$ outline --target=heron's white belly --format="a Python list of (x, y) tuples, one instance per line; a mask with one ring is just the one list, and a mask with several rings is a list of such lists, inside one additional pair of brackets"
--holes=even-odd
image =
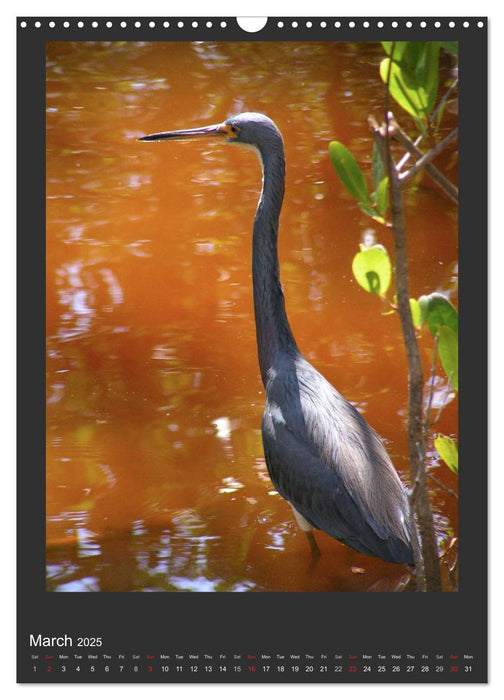
[(305, 532), (309, 532), (313, 529), (309, 522), (296, 510), (292, 504), (290, 504), (294, 514), (296, 520), (301, 530)]

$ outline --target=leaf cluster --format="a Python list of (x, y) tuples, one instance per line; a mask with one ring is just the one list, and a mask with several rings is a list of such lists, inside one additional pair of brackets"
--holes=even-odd
[[(439, 57), (441, 48), (456, 56), (457, 44), (453, 42), (381, 42), (386, 54), (380, 65), (380, 77), (388, 86), (389, 93), (401, 108), (413, 118), (421, 138), (435, 118), (438, 126), (442, 115), (444, 100), (435, 109), (439, 85)], [(368, 190), (366, 178), (350, 150), (339, 141), (332, 141), (329, 146), (329, 157), (338, 176), (345, 188), (356, 200), (361, 210), (380, 224), (386, 224), (386, 217), (389, 206), (389, 181), (383, 155), (374, 141), (372, 157), (372, 191)], [(418, 331), (426, 325), (434, 339), (441, 363), (452, 387), (458, 392), (458, 313), (452, 303), (441, 294), (435, 292), (415, 299), (410, 298), (410, 307), (413, 324)], [(361, 245), (352, 262), (352, 271), (356, 280), (363, 289), (385, 300), (392, 280), (392, 265), (386, 248), (379, 244), (367, 246)], [(439, 455), (452, 471), (458, 474), (458, 459), (457, 446), (452, 438), (438, 435), (434, 443)], [(390, 304), (393, 312), (397, 309), (396, 296)]]

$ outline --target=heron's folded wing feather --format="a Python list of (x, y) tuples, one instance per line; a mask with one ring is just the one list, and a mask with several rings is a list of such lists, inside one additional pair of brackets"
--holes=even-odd
[(384, 538), (377, 529), (372, 519), (366, 519), (353, 496), (335, 470), (327, 467), (323, 462), (305, 435), (292, 430), (281, 414), (271, 411), (265, 413), (263, 420), (263, 442), (266, 461), (271, 480), (280, 494), (313, 526), (365, 554), (378, 555), (385, 559), (393, 561), (410, 559), (407, 545), (396, 537)]

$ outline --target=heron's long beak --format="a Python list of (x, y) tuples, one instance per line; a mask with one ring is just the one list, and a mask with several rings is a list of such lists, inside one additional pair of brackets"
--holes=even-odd
[(173, 131), (155, 133), (144, 136), (139, 139), (141, 141), (152, 141), (175, 140), (187, 140), (200, 137), (209, 136), (226, 136), (229, 132), (229, 127), (223, 123), (199, 128), (188, 129)]

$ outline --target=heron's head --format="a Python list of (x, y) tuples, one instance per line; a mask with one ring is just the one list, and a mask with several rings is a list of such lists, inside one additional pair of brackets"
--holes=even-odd
[(254, 147), (261, 151), (264, 149), (270, 148), (282, 141), (281, 135), (278, 129), (272, 120), (261, 113), (249, 112), (229, 117), (221, 127), (227, 131), (226, 142), (234, 144)]
[(139, 140), (144, 141), (183, 140), (204, 137), (213, 137), (222, 139), (227, 143), (239, 145), (255, 149), (262, 153), (282, 143), (282, 138), (280, 133), (273, 121), (261, 113), (248, 112), (232, 116), (223, 123), (204, 127), (167, 132), (161, 132), (148, 135)]

